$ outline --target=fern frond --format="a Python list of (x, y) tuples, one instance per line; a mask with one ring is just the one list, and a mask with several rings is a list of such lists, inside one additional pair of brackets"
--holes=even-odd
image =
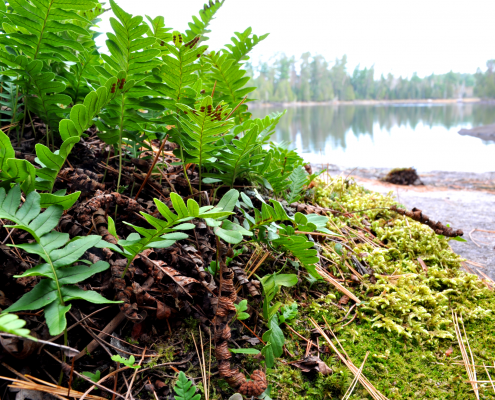
[(149, 83), (150, 87), (157, 91), (167, 99), (162, 100), (162, 105), (175, 112), (177, 103), (181, 103), (192, 107), (201, 88), (197, 86), (199, 78), (197, 72), (201, 69), (201, 65), (197, 62), (207, 48), (207, 46), (197, 46), (197, 40), (184, 44), (182, 36), (179, 32), (173, 31), (174, 44), (164, 42), (163, 47), (168, 51), (167, 55), (163, 56), (163, 64), (159, 69), (159, 76), (162, 82), (160, 83)]
[(247, 55), (256, 45), (267, 37), (268, 37), (269, 33), (260, 36), (254, 35), (250, 36), (252, 32), (252, 28), (250, 27), (243, 32), (235, 32), (236, 37), (232, 37), (231, 40), (234, 44), (228, 44), (224, 46), (229, 50), (224, 49), (223, 52), (229, 53), (231, 58), (237, 62), (246, 61), (250, 59)]
[[(235, 181), (239, 176), (253, 172), (255, 168), (261, 161), (264, 154), (260, 152), (256, 155), (252, 154), (258, 149), (262, 147), (262, 143), (258, 141), (259, 129), (258, 124), (251, 124), (251, 128), (239, 139), (233, 139), (231, 143), (226, 143), (216, 155), (216, 161), (210, 165), (221, 173), (214, 173), (204, 174), (204, 176), (222, 180), (223, 183), (232, 187)], [(234, 134), (237, 132), (234, 129)]]
[(0, 218), (10, 220), (16, 224), (10, 227), (23, 230), (31, 234), (36, 242), (12, 245), (32, 254), (38, 255), (44, 262), (16, 277), (37, 276), (45, 277), (34, 288), (6, 310), (4, 312), (14, 312), (24, 310), (34, 310), (45, 307), (45, 315), (50, 334), (57, 335), (65, 329), (66, 325), (65, 313), (71, 308), (64, 303), (74, 299), (83, 299), (95, 303), (116, 303), (106, 299), (94, 291), (85, 291), (74, 285), (96, 273), (108, 269), (110, 264), (101, 261), (89, 267), (84, 265), (70, 266), (78, 261), (85, 251), (94, 246), (106, 247), (101, 237), (97, 235), (91, 235), (69, 241), (69, 234), (52, 230), (57, 226), (63, 211), (62, 207), (58, 205), (53, 205), (47, 208), (45, 212), (41, 213), (41, 196), (35, 191), (28, 194), (23, 205), (19, 208), (21, 201), (21, 191), (17, 185), (7, 193), (4, 188), (0, 188)]
[(23, 97), (21, 93), (19, 93), (19, 86), (15, 82), (15, 78), (6, 76), (0, 76), (0, 105), (3, 106), (0, 112), (0, 122), (14, 123), (21, 120), (24, 114), (19, 111), (19, 104)]
[(291, 182), (288, 187), (289, 191), (288, 195), (287, 195), (286, 199), (289, 204), (296, 202), (301, 198), (300, 194), (304, 186), (307, 182), (307, 178), (308, 174), (303, 166), (300, 165), (294, 169), (288, 178)]
[(107, 34), (108, 39), (106, 43), (111, 55), (102, 54), (102, 58), (106, 61), (107, 65), (105, 67), (115, 74), (123, 70), (125, 74), (124, 80), (129, 80), (133, 79), (138, 80), (143, 78), (143, 73), (152, 69), (160, 65), (161, 61), (156, 58), (160, 53), (158, 49), (147, 48), (156, 42), (155, 37), (143, 37), (144, 34), (150, 30), (147, 24), (142, 23), (143, 18), (140, 16), (133, 16), (122, 9), (112, 0), (110, 0), (111, 7), (117, 18), (110, 17), (110, 23), (115, 33), (109, 32)]
[[(233, 125), (233, 120), (229, 119), (223, 120), (230, 114), (226, 104), (220, 103), (214, 108), (211, 96), (206, 96), (196, 109), (194, 109), (184, 104), (175, 105), (186, 115), (180, 115), (178, 119), (182, 128), (181, 141), (187, 154), (184, 161), (197, 164), (201, 167), (206, 160), (212, 157), (218, 151), (215, 144), (218, 140), (220, 135), (226, 133)], [(200, 171), (200, 188), (201, 186), (201, 168)]]
[(200, 42), (210, 39), (204, 35), (210, 34), (211, 30), (207, 29), (214, 17), (217, 12), (223, 4), (225, 0), (221, 1), (217, 0), (214, 2), (210, 0), (208, 4), (205, 4), (203, 8), (199, 12), (199, 18), (193, 15), (193, 21), (188, 23), (190, 29), (186, 30), (185, 35), (185, 42), (188, 42), (192, 40), (197, 37), (200, 37)]
[(68, 1), (60, 0), (9, 0), (9, 6), (13, 9), (10, 13), (0, 11), (9, 21), (10, 32), (0, 35), (0, 43), (7, 45), (33, 60), (40, 59), (78, 62), (77, 58), (73, 52), (85, 50), (81, 44), (67, 36), (63, 36), (58, 33), (68, 31), (83, 35), (91, 36), (89, 31), (73, 23), (73, 21), (87, 21), (76, 12), (92, 9), (97, 5), (97, 1), (87, 0)]
[(196, 388), (192, 383), (186, 376), (184, 372), (180, 371), (178, 379), (174, 387), (175, 394), (175, 400), (200, 400), (201, 397), (200, 394), (195, 394)]
[[(229, 53), (211, 52), (205, 58), (211, 65), (210, 71), (205, 76), (212, 87), (216, 82), (215, 98), (219, 100), (235, 106), (239, 104), (245, 96), (255, 90), (255, 87), (244, 87), (249, 82), (250, 78), (246, 76), (246, 71), (242, 69), (240, 64), (233, 59)], [(247, 109), (247, 104), (242, 104), (237, 110), (235, 114), (237, 117), (235, 122), (241, 122), (249, 118), (251, 115), (246, 113)]]
[[(128, 259), (128, 264), (124, 272), (124, 276), (129, 266), (136, 256), (148, 248), (164, 248), (172, 246), (177, 240), (186, 239), (188, 235), (179, 231), (194, 229), (195, 225), (187, 222), (195, 218), (212, 219), (224, 218), (232, 214), (232, 210), (239, 195), (238, 190), (230, 190), (219, 203), (217, 207), (210, 206), (202, 207), (193, 199), (189, 199), (186, 205), (180, 196), (175, 193), (171, 193), (170, 197), (173, 207), (177, 214), (173, 213), (164, 203), (155, 198), (154, 201), (158, 210), (164, 219), (159, 219), (143, 212), (140, 213), (154, 229), (148, 229), (136, 226), (126, 222), (125, 223), (133, 228), (138, 233), (132, 233), (124, 240), (119, 240), (117, 244), (125, 250), (121, 251), (117, 246), (112, 246), (111, 248), (123, 255)], [(114, 221), (109, 216), (109, 231), (114, 231)]]
[(23, 328), (27, 322), (18, 317), (16, 314), (0, 314), (0, 331), (3, 332), (19, 336), (28, 338), (33, 340), (37, 340), (30, 335), (30, 329)]

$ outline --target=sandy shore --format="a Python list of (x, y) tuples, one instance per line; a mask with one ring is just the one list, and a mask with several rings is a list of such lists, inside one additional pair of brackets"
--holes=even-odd
[(464, 231), (464, 238), (467, 242), (450, 241), (453, 250), (467, 260), (467, 266), (474, 273), (483, 272), (495, 280), (495, 172), (479, 174), (473, 173), (441, 172), (418, 173), (424, 185), (406, 186), (395, 185), (379, 181), (378, 178), (383, 177), (388, 170), (341, 169), (335, 166), (329, 166), (330, 175), (352, 176), (358, 183), (369, 189), (385, 194), (392, 191), (400, 202), (410, 208), (416, 207), (422, 210), (433, 219), (448, 223), (453, 227)]

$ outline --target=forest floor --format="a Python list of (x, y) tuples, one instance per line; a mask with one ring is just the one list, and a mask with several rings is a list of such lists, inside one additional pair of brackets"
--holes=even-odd
[(420, 209), (435, 220), (440, 220), (451, 225), (454, 229), (463, 229), (465, 242), (450, 241), (451, 246), (455, 252), (467, 260), (464, 264), (470, 272), (479, 273), (479, 269), (494, 279), (495, 275), (495, 214), (493, 210), (495, 203), (495, 172), (487, 173), (474, 173), (437, 171), (425, 173), (418, 173), (423, 185), (413, 185), (409, 186), (397, 185), (381, 181), (389, 169), (345, 169), (330, 165), (329, 174), (334, 175), (352, 176), (358, 183), (371, 190), (384, 194), (392, 191), (399, 202), (403, 204), (409, 209), (415, 207)]

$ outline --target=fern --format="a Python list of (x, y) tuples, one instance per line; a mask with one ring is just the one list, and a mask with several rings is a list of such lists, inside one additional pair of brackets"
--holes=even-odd
[[(249, 200), (242, 203), (248, 208), (254, 210), (254, 217), (249, 214), (246, 210), (242, 209), (245, 219), (244, 224), (244, 228), (251, 231), (258, 230), (258, 240), (267, 243), (271, 243), (276, 247), (281, 247), (283, 251), (292, 253), (301, 263), (314, 278), (321, 279), (315, 269), (315, 264), (319, 262), (316, 249), (313, 248), (314, 242), (309, 241), (305, 234), (295, 232), (311, 232), (318, 231), (333, 235), (334, 234), (325, 227), (328, 220), (326, 216), (310, 215), (306, 216), (300, 213), (296, 213), (293, 217), (290, 218), (280, 203), (274, 200), (270, 200), (272, 205), (262, 202), (261, 212), (253, 207)], [(281, 223), (279, 222), (290, 222), (292, 226)]]
[[(156, 57), (160, 54), (160, 50), (149, 47), (156, 43), (156, 38), (152, 36), (144, 37), (143, 35), (150, 31), (149, 25), (142, 23), (143, 18), (139, 16), (132, 16), (120, 8), (114, 1), (110, 0), (110, 4), (117, 19), (113, 17), (109, 19), (115, 33), (107, 33), (108, 39), (106, 43), (111, 55), (101, 54), (105, 62), (104, 67), (95, 67), (101, 74), (108, 79), (116, 75), (118, 79), (116, 85), (111, 89), (112, 93), (118, 89), (120, 93), (106, 108), (106, 112), (99, 116), (101, 120), (98, 126), (102, 132), (100, 138), (111, 145), (118, 142), (119, 158), (119, 174), (117, 185), (119, 189), (122, 169), (122, 147), (125, 136), (132, 142), (136, 137), (131, 131), (143, 131), (142, 125), (151, 123), (140, 110), (145, 107), (142, 102), (143, 97), (159, 94), (146, 85), (145, 79), (152, 80), (146, 73), (163, 63)], [(151, 127), (147, 128), (152, 131)]]
[[(224, 47), (228, 48), (218, 52), (211, 52), (206, 58), (208, 62), (212, 65), (210, 72), (205, 75), (211, 85), (216, 85), (216, 92), (219, 100), (224, 101), (233, 106), (238, 105), (243, 99), (247, 95), (256, 89), (255, 87), (245, 87), (250, 79), (242, 68), (240, 61), (250, 59), (247, 56), (248, 52), (252, 50), (254, 46), (267, 37), (267, 35), (250, 37), (251, 32), (251, 28), (241, 33), (236, 32), (236, 37), (232, 37), (233, 44), (229, 44)], [(242, 104), (235, 112), (236, 122), (241, 122), (250, 118), (251, 114), (247, 112), (248, 108), (246, 104)]]
[(10, 227), (24, 230), (32, 235), (34, 242), (15, 245), (29, 253), (38, 255), (43, 262), (35, 267), (27, 270), (24, 274), (15, 277), (40, 276), (44, 278), (29, 292), (24, 295), (4, 312), (13, 312), (45, 308), (45, 318), (51, 335), (57, 335), (66, 329), (66, 314), (71, 307), (66, 302), (77, 299), (81, 299), (98, 304), (115, 302), (106, 299), (96, 292), (82, 290), (74, 284), (86, 279), (94, 274), (109, 269), (109, 264), (101, 261), (88, 267), (84, 265), (70, 266), (78, 261), (85, 251), (94, 246), (106, 247), (105, 243), (100, 236), (92, 235), (69, 241), (69, 234), (54, 231), (64, 210), (60, 205), (53, 205), (47, 208), (45, 212), (41, 213), (41, 199), (39, 194), (33, 191), (27, 195), (23, 206), (19, 208), (21, 201), (21, 192), (18, 184), (6, 194), (5, 188), (0, 188), (0, 218), (7, 219), (16, 224)]
[(253, 152), (263, 145), (257, 140), (259, 131), (257, 124), (252, 124), (251, 128), (239, 139), (233, 139), (231, 143), (225, 143), (216, 157), (215, 163), (211, 164), (222, 173), (210, 173), (204, 175), (207, 177), (221, 180), (224, 184), (228, 185), (232, 188), (237, 177), (244, 174), (254, 171), (254, 166), (261, 162), (263, 156), (262, 152), (253, 157)]
[(14, 79), (7, 76), (0, 76), (0, 82), (1, 86), (0, 95), (0, 105), (4, 107), (4, 109), (0, 111), (0, 121), (10, 124), (16, 123), (22, 119), (25, 113), (19, 112), (19, 104), (23, 96), (19, 94), (19, 86), (15, 83)]
[(220, 1), (218, 0), (215, 1), (209, 0), (209, 3), (204, 5), (203, 9), (199, 10), (199, 14), (200, 20), (195, 16), (192, 17), (194, 21), (187, 23), (190, 29), (186, 30), (185, 35), (185, 41), (187, 42), (197, 37), (200, 37), (200, 42), (205, 41), (209, 39), (206, 35), (212, 31), (207, 29), (209, 25), (214, 18), (214, 16), (223, 4), (225, 0)]
[[(173, 44), (163, 42), (163, 48), (167, 50), (168, 54), (163, 56), (163, 64), (159, 69), (159, 76), (162, 82), (156, 83), (150, 83), (150, 87), (168, 99), (164, 99), (160, 102), (170, 110), (175, 111), (177, 103), (180, 103), (192, 106), (201, 88), (201, 84), (197, 71), (201, 70), (201, 65), (197, 62), (207, 48), (207, 46), (196, 46), (200, 38), (184, 43), (182, 36), (178, 31), (173, 31)], [(172, 124), (176, 121), (171, 120)]]
[[(203, 175), (211, 180), (208, 182), (214, 182), (218, 180), (232, 187), (238, 177), (250, 175), (252, 179), (258, 180), (262, 180), (262, 176), (257, 173), (259, 168), (263, 166), (263, 162), (267, 156), (266, 151), (262, 148), (267, 142), (273, 133), (278, 122), (283, 113), (278, 113), (271, 117), (268, 116), (263, 119), (248, 120), (240, 125), (236, 126), (230, 134), (225, 136), (220, 144), (218, 153), (215, 155), (216, 159), (214, 163), (207, 165), (219, 172), (207, 173)], [(239, 139), (236, 138), (241, 135)]]
[(110, 0), (112, 10), (117, 18), (110, 18), (110, 23), (115, 33), (107, 33), (108, 39), (106, 43), (111, 55), (102, 54), (102, 58), (106, 61), (107, 65), (105, 67), (116, 73), (120, 71), (124, 71), (126, 80), (134, 79), (138, 80), (143, 78), (142, 74), (161, 64), (159, 60), (154, 58), (161, 53), (156, 49), (145, 49), (149, 46), (153, 45), (157, 40), (153, 37), (142, 37), (150, 29), (147, 25), (142, 23), (143, 18), (140, 16), (133, 16), (127, 13), (112, 0)]
[(175, 396), (175, 400), (200, 400), (201, 397), (200, 394), (195, 394), (196, 388), (189, 379), (188, 380), (184, 372), (180, 371), (179, 374), (178, 379), (174, 388)]
[[(174, 214), (164, 203), (155, 198), (154, 201), (160, 214), (163, 216), (164, 220), (159, 219), (143, 212), (140, 212), (146, 220), (155, 229), (147, 229), (123, 222), (135, 229), (136, 233), (132, 233), (124, 240), (118, 240), (118, 245), (122, 247), (123, 251), (115, 245), (110, 248), (126, 257), (128, 262), (123, 275), (124, 276), (135, 257), (147, 248), (164, 248), (169, 247), (174, 244), (177, 240), (186, 239), (188, 235), (177, 231), (194, 229), (196, 225), (186, 222), (196, 218), (215, 219), (225, 217), (232, 214), (232, 210), (239, 195), (236, 190), (232, 190), (224, 196), (224, 200), (219, 203), (217, 207), (213, 208), (212, 206), (199, 207), (198, 203), (192, 199), (189, 199), (186, 205), (180, 196), (175, 193), (171, 193), (170, 197), (173, 207), (178, 214)], [(109, 216), (109, 232), (117, 238), (114, 220)]]
[[(58, 63), (73, 62), (77, 63), (78, 59), (74, 52), (84, 52), (83, 45), (71, 37), (70, 33), (91, 37), (90, 31), (74, 22), (80, 21), (87, 22), (86, 18), (81, 16), (76, 12), (92, 9), (98, 4), (90, 0), (80, 0), (73, 2), (69, 2), (61, 0), (14, 0), (9, 2), (10, 12), (0, 11), (7, 22), (3, 23), (4, 33), (0, 35), (0, 44), (8, 47), (16, 55), (23, 55), (17, 61), (19, 69), (23, 72), (24, 78), (22, 85), (27, 109), (36, 114), (50, 126), (56, 129), (59, 120), (63, 118), (64, 111), (59, 105), (68, 106), (72, 99), (63, 93), (67, 87), (51, 69), (56, 67)], [(48, 62), (56, 62), (49, 67)]]
[(213, 157), (217, 149), (215, 145), (220, 135), (226, 133), (233, 125), (233, 119), (226, 119), (229, 114), (229, 110), (224, 103), (220, 103), (214, 108), (211, 96), (207, 96), (203, 100), (195, 109), (183, 104), (177, 104), (177, 107), (184, 112), (184, 116), (179, 116), (179, 121), (184, 133), (180, 136), (186, 153), (185, 162), (198, 164), (200, 166), (199, 173), (199, 189), (201, 192), (201, 167), (207, 159)]
[(28, 338), (33, 340), (37, 340), (34, 337), (30, 336), (30, 329), (23, 328), (27, 322), (18, 317), (16, 314), (0, 314), (0, 332), (3, 332), (19, 336)]
[(250, 27), (243, 32), (235, 32), (236, 37), (232, 37), (231, 40), (234, 44), (228, 44), (224, 46), (229, 50), (223, 50), (224, 52), (229, 53), (231, 58), (237, 62), (246, 61), (250, 59), (247, 55), (258, 43), (268, 37), (268, 33), (260, 36), (254, 35), (250, 36), (252, 32), (252, 28)]
[(87, 36), (91, 35), (87, 30), (71, 22), (74, 21), (88, 21), (76, 12), (92, 9), (97, 5), (97, 1), (87, 0), (68, 1), (60, 0), (9, 0), (9, 5), (13, 12), (0, 11), (9, 21), (8, 32), (0, 36), (0, 43), (17, 50), (33, 60), (39, 59), (78, 62), (77, 58), (72, 51), (83, 51), (84, 49), (81, 44), (67, 36), (58, 35), (59, 33), (68, 31)]
[(289, 204), (299, 201), (301, 197), (300, 193), (301, 193), (304, 186), (307, 182), (307, 177), (308, 175), (305, 169), (302, 165), (300, 165), (294, 169), (288, 178), (291, 182), (288, 187), (289, 191), (288, 195), (287, 195), (286, 199)]
[[(44, 190), (51, 192), (57, 176), (64, 164), (74, 145), (78, 143), (83, 132), (93, 124), (93, 119), (107, 103), (120, 93), (118, 91), (112, 94), (111, 89), (115, 84), (118, 78), (110, 78), (105, 85), (97, 90), (89, 93), (84, 100), (84, 104), (80, 104), (71, 108), (70, 118), (61, 120), (59, 126), (59, 130), (63, 140), (60, 150), (53, 152), (45, 145), (38, 143), (35, 147), (37, 157), (36, 162), (42, 167), (36, 170), (27, 160), (15, 160), (15, 152), (7, 135), (0, 131), (0, 140), (4, 153), (4, 157), (0, 158), (1, 178), (5, 180), (13, 180), (21, 184), (23, 191), (28, 193), (35, 189)], [(66, 209), (72, 206), (77, 199), (80, 193), (78, 192), (65, 197), (46, 194), (41, 194), (42, 205), (58, 203)]]
[[(229, 53), (212, 52), (205, 57), (211, 65), (210, 73), (205, 75), (209, 80), (211, 85), (216, 84), (215, 96), (219, 101), (223, 101), (234, 106), (240, 104), (244, 96), (255, 90), (255, 87), (245, 87), (246, 83), (251, 79), (246, 74), (245, 70), (241, 69), (241, 65), (236, 62), (235, 59), (231, 58)], [(251, 116), (246, 113), (247, 109), (247, 105), (243, 104), (236, 110), (236, 122), (241, 122)]]

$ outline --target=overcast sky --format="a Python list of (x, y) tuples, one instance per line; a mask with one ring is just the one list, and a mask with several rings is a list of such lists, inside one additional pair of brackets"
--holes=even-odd
[[(261, 0), (226, 0), (210, 27), (212, 31), (209, 44), (212, 49), (217, 49), (229, 41), (234, 31), (242, 31), (251, 25), (254, 33), (259, 35), (269, 32), (270, 36), (256, 48), (252, 55), (253, 60), (267, 60), (277, 52), (281, 52), (298, 57), (305, 51), (323, 54), (329, 61), (347, 54), (351, 71), (357, 64), (368, 67), (374, 64), (378, 74), (391, 72), (395, 75), (409, 76), (415, 71), (420, 76), (451, 71), (474, 73), (478, 67), (485, 69), (486, 60), (495, 57), (494, 46), (493, 17), (495, 13), (495, 1), (488, 0)], [(185, 30), (192, 14), (196, 14), (205, 0), (115, 0), (124, 10), (134, 15), (164, 16), (166, 25), (181, 31)], [(100, 27), (103, 31), (111, 29), (108, 20), (111, 14), (106, 12)]]

